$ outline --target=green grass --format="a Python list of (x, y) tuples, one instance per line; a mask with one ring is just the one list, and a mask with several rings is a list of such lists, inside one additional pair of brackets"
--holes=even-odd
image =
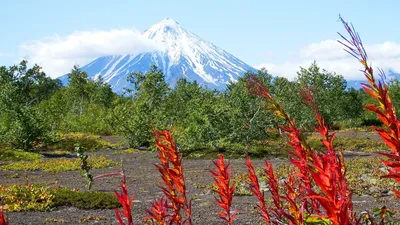
[(38, 153), (31, 152), (27, 152), (22, 150), (14, 149), (0, 149), (0, 161), (14, 161), (27, 160), (25, 161), (32, 160), (36, 160), (42, 158), (42, 155)]
[[(40, 170), (48, 172), (62, 172), (74, 170), (80, 170), (80, 163), (79, 159), (66, 159), (42, 159), (30, 161), (26, 161), (14, 162), (0, 167), (1, 170), (5, 170), (24, 171), (29, 170)], [(88, 159), (88, 164), (93, 168), (102, 168), (115, 166), (120, 164), (108, 159), (104, 156), (90, 156)]]

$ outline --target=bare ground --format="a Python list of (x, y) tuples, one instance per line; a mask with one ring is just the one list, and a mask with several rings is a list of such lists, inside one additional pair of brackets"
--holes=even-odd
[[(153, 200), (160, 198), (162, 194), (158, 185), (161, 185), (161, 180), (158, 172), (154, 166), (158, 161), (155, 152), (136, 152), (132, 154), (116, 155), (111, 154), (112, 150), (106, 150), (95, 153), (106, 155), (116, 161), (122, 161), (127, 175), (127, 182), (130, 193), (134, 193), (135, 197), (133, 212), (135, 224), (144, 224), (142, 220), (146, 215), (145, 211)], [(199, 187), (213, 183), (209, 170), (214, 168), (211, 160), (204, 160), (184, 159), (184, 170), (189, 195), (193, 200), (192, 204), (193, 210), (193, 224), (223, 224), (216, 213), (220, 210), (215, 203), (215, 194), (207, 189)], [(82, 210), (72, 207), (62, 207), (49, 212), (24, 212), (6, 213), (10, 218), (11, 224), (48, 224), (57, 222), (46, 222), (46, 220), (55, 219), (64, 224), (117, 224), (114, 210)], [(72, 171), (55, 174), (39, 171), (18, 172), (21, 176), (13, 176), (16, 171), (0, 171), (0, 183), (8, 185), (13, 184), (23, 184), (27, 182), (26, 177), (29, 183), (43, 183), (51, 185), (57, 185), (85, 190), (85, 179), (80, 176), (78, 171)], [(255, 208), (257, 202), (254, 196), (235, 196), (232, 208), (240, 211), (234, 224), (256, 224), (261, 222), (260, 217)], [(391, 197), (384, 197), (376, 198), (369, 196), (353, 196), (354, 208), (357, 213), (367, 209), (371, 210), (378, 207), (386, 206), (391, 209), (399, 209), (399, 203)], [(110, 177), (100, 180), (96, 180), (92, 189), (97, 191), (112, 192), (118, 189), (120, 177)], [(234, 173), (246, 173), (245, 159), (235, 159), (230, 160)], [(112, 168), (91, 170), (94, 175), (120, 170), (119, 166)], [(263, 168), (263, 160), (254, 160), (255, 167)], [(274, 163), (286, 163), (288, 160), (276, 159), (269, 159)], [(347, 157), (371, 157), (367, 154), (363, 156), (354, 154)], [(375, 136), (367, 135), (362, 135), (358, 138), (375, 138)], [(352, 135), (358, 137), (356, 133), (340, 134), (338, 135)]]

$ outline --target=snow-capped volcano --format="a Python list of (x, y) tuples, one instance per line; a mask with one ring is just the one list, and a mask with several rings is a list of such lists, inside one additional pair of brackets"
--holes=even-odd
[(178, 79), (183, 77), (191, 81), (195, 81), (204, 86), (213, 89), (224, 89), (226, 84), (231, 81), (235, 81), (247, 71), (255, 71), (255, 69), (222, 49), (190, 32), (181, 27), (179, 23), (169, 18), (167, 18), (152, 26), (143, 33), (143, 36), (152, 40), (160, 46), (159, 50), (132, 55), (102, 56), (81, 68), (87, 72), (89, 76), (94, 78), (100, 76), (106, 82), (110, 84), (115, 92), (122, 93), (123, 89), (131, 85), (125, 80), (129, 74), (133, 72), (145, 72), (149, 69), (151, 65), (155, 65), (163, 71), (168, 82), (172, 87)]

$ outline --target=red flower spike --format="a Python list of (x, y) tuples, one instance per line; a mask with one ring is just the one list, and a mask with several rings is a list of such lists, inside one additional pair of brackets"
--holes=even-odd
[[(167, 224), (175, 223), (180, 224), (185, 224), (192, 225), (191, 212), (191, 204), (186, 195), (186, 187), (183, 173), (182, 162), (182, 154), (179, 153), (177, 145), (170, 132), (166, 130), (167, 131), (155, 131), (156, 146), (158, 149), (158, 156), (161, 163), (155, 165), (160, 173), (165, 186), (161, 188), (165, 196), (169, 200), (170, 204), (167, 207), (172, 209), (172, 214), (165, 215), (165, 220)], [(157, 210), (161, 210), (161, 200), (153, 204), (152, 208), (154, 212), (155, 206), (157, 204)], [(181, 214), (181, 208), (185, 213), (187, 218), (183, 218)]]
[(229, 167), (230, 167), (229, 163), (225, 164), (223, 155), (221, 153), (218, 160), (214, 160), (213, 162), (217, 169), (216, 171), (210, 171), (214, 177), (214, 181), (218, 188), (219, 189), (215, 191), (219, 194), (219, 198), (220, 199), (216, 198), (216, 203), (224, 210), (218, 213), (220, 215), (221, 219), (225, 221), (229, 225), (233, 223), (235, 217), (239, 210), (231, 211), (232, 200), (235, 188), (233, 185), (231, 187), (230, 184), (231, 172)]
[[(400, 171), (399, 167), (400, 161), (400, 157), (398, 157), (400, 153), (400, 122), (397, 118), (393, 104), (389, 94), (387, 85), (381, 81), (377, 82), (374, 75), (372, 67), (368, 65), (368, 57), (361, 40), (358, 34), (355, 30), (353, 26), (351, 26), (340, 17), (340, 19), (350, 37), (349, 39), (340, 34), (342, 41), (338, 41), (344, 45), (346, 51), (355, 57), (363, 66), (363, 72), (369, 83), (363, 83), (362, 85), (365, 92), (378, 101), (378, 105), (371, 104), (363, 107), (375, 113), (380, 120), (386, 127), (386, 129), (374, 128), (378, 133), (382, 139), (393, 152), (393, 154), (381, 154), (386, 156), (390, 159), (382, 162), (390, 168), (389, 175), (382, 177), (385, 178), (393, 178), (400, 184)], [(385, 77), (383, 72), (381, 70), (380, 73), (381, 77)]]
[[(280, 104), (275, 101), (269, 92), (255, 76), (250, 76), (249, 83), (250, 92), (263, 98), (268, 105), (267, 109), (272, 111), (276, 115), (285, 120), (286, 125), (281, 127), (283, 133), (288, 139), (288, 143), (293, 149), (289, 151), (290, 157), (290, 161), (299, 171), (289, 176), (289, 180), (285, 184), (286, 194), (281, 196), (278, 192), (278, 184), (277, 179), (273, 173), (272, 167), (270, 163), (266, 162), (265, 171), (275, 206), (270, 208), (274, 213), (275, 218), (270, 220), (274, 224), (303, 224), (308, 223), (306, 219), (311, 219), (318, 218), (330, 221), (333, 225), (344, 224), (354, 224), (354, 215), (352, 208), (351, 196), (345, 176), (345, 167), (343, 157), (340, 151), (336, 151), (333, 147), (332, 143), (334, 138), (334, 134), (330, 134), (326, 125), (314, 102), (314, 97), (309, 89), (301, 92), (305, 103), (314, 109), (316, 118), (318, 125), (316, 129), (322, 137), (321, 141), (327, 150), (326, 152), (316, 152), (312, 151), (302, 133), (297, 127), (295, 121), (286, 114)], [(280, 203), (283, 199), (286, 203)]]
[(253, 164), (249, 156), (247, 155), (246, 159), (246, 163), (245, 163), (248, 168), (248, 173), (250, 181), (250, 190), (257, 198), (260, 204), (256, 207), (261, 211), (261, 217), (263, 218), (263, 222), (267, 224), (270, 224), (270, 217), (266, 208), (266, 203), (264, 197), (264, 191), (261, 191), (258, 178), (257, 177)]
[[(115, 209), (117, 221), (121, 224), (119, 225), (133, 225), (132, 210), (133, 205), (134, 195), (130, 197), (128, 193), (125, 173), (122, 171), (118, 172), (115, 172), (106, 174), (102, 174), (95, 177), (93, 178), (95, 179), (113, 176), (117, 175), (122, 177), (122, 183), (120, 186), (120, 192), (115, 191), (115, 194), (123, 209), (124, 210)], [(127, 224), (123, 221), (122, 217), (125, 217), (128, 223)]]
[(0, 209), (0, 225), (9, 225), (9, 222), (8, 217), (5, 216), (3, 211), (4, 210)]
[(164, 198), (162, 198), (158, 200), (153, 202), (150, 210), (146, 210), (146, 212), (150, 215), (146, 217), (143, 219), (147, 222), (148, 222), (153, 225), (167, 225), (168, 223), (168, 217), (170, 216), (168, 212), (169, 207), (166, 199)]

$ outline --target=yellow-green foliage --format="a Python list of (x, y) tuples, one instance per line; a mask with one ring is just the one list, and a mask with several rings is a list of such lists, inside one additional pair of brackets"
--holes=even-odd
[(128, 154), (133, 154), (135, 152), (139, 152), (139, 150), (137, 149), (129, 148), (129, 149), (114, 151), (112, 153), (113, 155)]
[(86, 133), (68, 133), (66, 134), (61, 134), (59, 140), (59, 141), (52, 145), (49, 145), (48, 148), (49, 150), (53, 150), (74, 151), (76, 145), (80, 145), (81, 147), (87, 151), (94, 151), (100, 149), (107, 149), (116, 147), (119, 144), (113, 144), (109, 142), (102, 140), (100, 140), (100, 136)]
[(14, 149), (0, 149), (0, 161), (9, 161), (14, 160), (12, 161), (21, 160), (32, 160), (39, 159), (43, 156), (40, 154), (31, 152), (27, 152), (22, 150)]
[(86, 191), (82, 192), (59, 187), (53, 188), (46, 187), (41, 184), (31, 184), (27, 185), (12, 185), (7, 187), (3, 185), (0, 185), (0, 197), (2, 201), (4, 211), (8, 212), (23, 211), (45, 211), (62, 206), (73, 206), (82, 209), (110, 209), (117, 208), (121, 206), (114, 193), (110, 193), (91, 191)]
[[(388, 150), (388, 148), (382, 141), (378, 141), (369, 139), (353, 138), (335, 138), (333, 143), (335, 147), (342, 150), (351, 151), (372, 152), (374, 152)], [(324, 149), (320, 141), (320, 137), (318, 136), (309, 136), (308, 140), (311, 146), (312, 147), (316, 149)]]
[[(41, 160), (28, 161), (30, 162), (23, 161), (11, 163), (7, 165), (0, 167), (0, 169), (5, 170), (23, 170), (21, 171), (30, 170), (41, 170), (49, 172), (61, 172), (75, 170), (80, 170), (80, 163), (79, 159), (39, 159)], [(115, 166), (120, 164), (108, 159), (104, 156), (90, 156), (88, 159), (88, 163), (90, 167), (95, 168), (99, 168), (110, 167)]]
[(7, 187), (0, 184), (0, 198), (2, 199), (3, 209), (10, 212), (13, 211), (28, 211), (32, 210), (39, 211), (44, 211), (50, 209), (50, 206), (55, 195), (48, 188), (38, 184), (22, 185), (12, 185)]

